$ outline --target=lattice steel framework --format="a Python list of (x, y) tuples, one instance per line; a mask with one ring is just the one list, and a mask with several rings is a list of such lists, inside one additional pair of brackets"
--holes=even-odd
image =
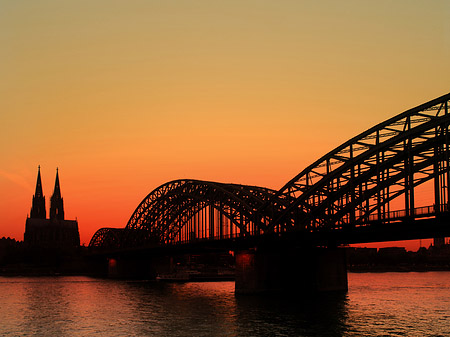
[[(129, 247), (136, 246), (169, 244), (207, 239), (222, 239), (231, 237), (257, 235), (266, 233), (296, 231), (308, 233), (324, 230), (330, 231), (396, 221), (400, 218), (412, 218), (420, 216), (436, 216), (440, 213), (449, 211), (450, 191), (449, 107), (450, 93), (397, 115), (373, 127), (348, 141), (327, 154), (301, 172), (278, 191), (260, 187), (193, 180), (176, 180), (162, 185), (147, 195), (134, 212), (124, 229), (101, 228), (92, 238), (90, 246)], [(416, 203), (417, 189), (425, 183), (433, 185), (432, 205), (418, 209)]]
[[(272, 219), (270, 214), (255, 212), (265, 203), (275, 195), (276, 191), (262, 187), (220, 183), (195, 180), (175, 180), (162, 185), (150, 193), (140, 204), (136, 209), (127, 224), (123, 238), (127, 245), (158, 244), (165, 244), (203, 239), (217, 239), (258, 234), (264, 233), (259, 224), (268, 224)], [(287, 207), (288, 201), (280, 200), (278, 204)], [(287, 198), (281, 195), (282, 200)]]
[[(373, 127), (348, 141), (327, 154), (301, 172), (284, 186), (261, 210), (268, 208), (283, 209), (281, 213), (275, 216), (266, 231), (285, 231), (291, 229), (313, 231), (322, 229), (333, 230), (351, 226), (363, 226), (369, 224), (374, 220), (388, 222), (400, 217), (415, 217), (419, 211), (415, 205), (415, 192), (417, 187), (428, 181), (434, 181), (434, 197), (432, 209), (427, 213), (431, 215), (448, 210), (450, 178), (449, 147), (449, 125), (450, 121), (449, 106), (450, 93), (438, 98), (402, 113)], [(279, 196), (294, 200), (286, 207), (278, 204)], [(403, 210), (395, 213), (392, 209)]]
[(102, 228), (97, 230), (91, 239), (89, 245), (91, 247), (114, 248), (120, 248), (122, 245), (122, 241), (124, 230), (123, 228)]

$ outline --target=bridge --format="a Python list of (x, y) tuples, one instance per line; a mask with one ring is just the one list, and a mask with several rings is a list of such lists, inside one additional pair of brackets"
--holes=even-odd
[(329, 290), (347, 288), (345, 256), (339, 246), (344, 244), (415, 239), (450, 236), (450, 176), (449, 93), (401, 113), (365, 131), (329, 152), (295, 176), (278, 191), (262, 187), (194, 180), (176, 180), (163, 184), (146, 196), (133, 213), (125, 228), (100, 228), (90, 240), (91, 250), (116, 257), (131, 256), (169, 256), (177, 253), (211, 250), (234, 251), (236, 259), (236, 291), (248, 291), (281, 288), (287, 286)]

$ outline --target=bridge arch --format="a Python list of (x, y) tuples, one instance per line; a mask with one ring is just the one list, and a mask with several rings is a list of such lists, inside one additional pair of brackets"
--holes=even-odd
[(99, 228), (90, 240), (89, 247), (115, 248), (120, 248), (122, 243), (122, 239), (124, 230), (123, 228)]
[[(128, 245), (151, 244), (164, 244), (214, 238), (222, 238), (260, 234), (264, 231), (259, 224), (271, 222), (271, 214), (257, 212), (261, 206), (275, 195), (276, 191), (262, 187), (184, 179), (172, 181), (161, 185), (146, 196), (133, 213), (126, 226), (126, 234), (124, 238)], [(286, 204), (286, 200), (279, 203)]]
[[(450, 118), (449, 107), (450, 93), (395, 116), (361, 133), (325, 155), (302, 171), (278, 191), (261, 187), (186, 179), (171, 181), (160, 186), (146, 196), (133, 213), (124, 229), (120, 230), (102, 228), (92, 238), (90, 246), (129, 247), (180, 243), (208, 239), (220, 239), (294, 230), (303, 233), (329, 231), (368, 226), (376, 222), (389, 223), (422, 215), (431, 217), (449, 212), (450, 194), (450, 136), (449, 132)], [(417, 189), (431, 185), (432, 195), (431, 201), (422, 210), (416, 197)]]
[[(396, 200), (398, 208), (403, 209), (405, 216), (414, 216), (415, 206), (414, 188), (430, 180), (434, 180), (434, 212), (445, 211), (449, 201), (450, 172), (449, 149), (450, 137), (449, 133), (450, 115), (448, 109), (450, 94), (448, 94), (406, 111), (361, 133), (330, 152), (302, 171), (277, 192), (273, 201), (266, 203), (263, 208), (272, 207), (280, 196), (288, 197), (293, 201), (276, 216), (270, 226), (287, 230), (293, 227), (302, 230), (313, 231), (320, 228), (338, 229), (349, 224), (353, 226), (363, 225), (373, 219), (386, 221)], [(402, 207), (398, 205), (398, 199), (403, 196)]]

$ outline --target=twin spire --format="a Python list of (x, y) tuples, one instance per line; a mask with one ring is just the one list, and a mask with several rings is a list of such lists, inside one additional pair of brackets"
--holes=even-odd
[(41, 179), (40, 170), (40, 166), (38, 166), (38, 174), (36, 188), (35, 195), (36, 197), (40, 197), (43, 196), (42, 186)]
[(53, 219), (64, 220), (64, 214), (63, 199), (61, 196), (61, 194), (59, 180), (58, 167), (57, 169), (54, 191), (51, 200), (50, 215), (50, 219)]
[[(30, 218), (35, 218), (46, 219), (45, 198), (43, 193), (40, 170), (40, 166), (38, 166), (38, 174), (35, 193), (33, 197), (32, 206), (30, 216)], [(59, 179), (58, 168), (57, 169), (54, 191), (52, 196), (50, 200), (51, 203), (50, 208), (50, 219), (60, 220), (64, 220), (64, 214), (63, 199), (61, 195)]]
[(43, 194), (41, 178), (40, 170), (40, 166), (38, 166), (38, 174), (35, 193), (33, 196), (32, 202), (32, 206), (30, 214), (30, 218), (37, 218), (44, 219), (46, 218), (45, 199), (45, 198)]

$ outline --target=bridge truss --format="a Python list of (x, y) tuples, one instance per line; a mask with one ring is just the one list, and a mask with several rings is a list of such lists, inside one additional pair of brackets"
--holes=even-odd
[[(292, 229), (311, 231), (322, 229), (334, 230), (350, 226), (364, 226), (375, 220), (387, 222), (396, 220), (400, 217), (411, 217), (436, 214), (440, 212), (448, 211), (450, 178), (449, 125), (450, 121), (449, 106), (450, 93), (402, 113), (373, 127), (348, 141), (327, 154), (301, 172), (284, 186), (263, 209), (278, 206), (284, 210), (269, 225), (272, 229), (285, 230)], [(433, 207), (426, 213), (423, 207), (417, 209), (416, 192), (421, 185), (430, 181), (433, 183)], [(280, 196), (288, 197), (292, 200), (287, 207), (276, 205)]]
[[(449, 107), (450, 93), (388, 119), (356, 136), (330, 152), (302, 171), (278, 191), (261, 187), (192, 180), (176, 180), (162, 185), (147, 195), (134, 212), (124, 229), (101, 228), (92, 238), (90, 247), (129, 247), (147, 245), (161, 245), (188, 242), (294, 231), (306, 233), (338, 230), (368, 226), (381, 222), (385, 224), (407, 218), (432, 217), (449, 211), (448, 206), (450, 199), (450, 141), (449, 128), (450, 120)], [(423, 186), (428, 186), (432, 195), (425, 206), (418, 196)]]
[[(262, 187), (220, 183), (196, 180), (175, 180), (162, 185), (147, 195), (133, 213), (126, 226), (120, 233), (116, 229), (106, 228), (100, 229), (91, 240), (90, 246), (133, 246), (169, 244), (208, 239), (222, 239), (263, 234), (262, 223), (265, 229), (272, 218), (271, 214), (255, 212), (275, 196), (276, 191)], [(278, 204), (287, 207), (287, 197), (281, 196)]]

